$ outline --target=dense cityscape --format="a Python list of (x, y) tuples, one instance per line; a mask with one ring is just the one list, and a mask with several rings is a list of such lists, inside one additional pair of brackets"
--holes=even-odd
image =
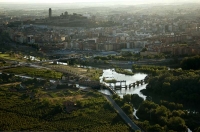
[(125, 4), (119, 0), (119, 4), (103, 3), (77, 3), (47, 4), (31, 3), (0, 3), (0, 107), (0, 131), (104, 131), (169, 132), (200, 132), (200, 109), (199, 105), (200, 101), (200, 21), (199, 11), (200, 3), (183, 3), (179, 2), (169, 3), (155, 3)]

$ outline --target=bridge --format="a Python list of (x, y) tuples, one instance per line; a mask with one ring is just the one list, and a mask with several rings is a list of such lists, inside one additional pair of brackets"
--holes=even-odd
[[(118, 81), (115, 83), (114, 84), (114, 88), (116, 89), (120, 89), (125, 88), (125, 89), (134, 87), (133, 88), (137, 87), (135, 86), (143, 85), (147, 83), (147, 79), (142, 79), (144, 80), (140, 80), (132, 83), (128, 85), (126, 85), (126, 81), (122, 80), (124, 81)], [(119, 84), (119, 85), (116, 84), (120, 83)]]
[(100, 85), (101, 90), (103, 87), (109, 90), (112, 94), (116, 94), (115, 90), (110, 86), (112, 85), (108, 86), (106, 84), (102, 83)]
[(133, 83), (129, 84), (129, 88), (133, 88), (131, 87), (135, 88), (137, 86), (142, 85), (147, 83), (147, 79), (145, 77), (145, 79), (137, 81)]
[(109, 90), (112, 94), (116, 94), (115, 90), (125, 88), (125, 89), (130, 88), (128, 89), (133, 88), (137, 87), (135, 86), (143, 85), (147, 83), (147, 78), (140, 80), (133, 83), (131, 83), (128, 85), (126, 85), (126, 81), (125, 80), (121, 81), (116, 81), (116, 84), (115, 82), (113, 87), (112, 87), (110, 82), (109, 85), (109, 86), (103, 83), (101, 83), (101, 89), (103, 87)]

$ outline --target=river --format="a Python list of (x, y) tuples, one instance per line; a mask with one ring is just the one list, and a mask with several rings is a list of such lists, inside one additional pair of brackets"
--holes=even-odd
[[(101, 77), (100, 78), (100, 82), (107, 84), (105, 85), (110, 85), (107, 83), (103, 82), (103, 78), (110, 79), (114, 79), (118, 81), (122, 81), (124, 80), (126, 81), (126, 85), (128, 85), (137, 81), (142, 80), (147, 76), (147, 74), (139, 73), (137, 73), (133, 75), (126, 75), (115, 72), (115, 70), (113, 69), (105, 69), (107, 70), (103, 70), (103, 73)], [(121, 97), (123, 97), (123, 95), (130, 94), (137, 94), (145, 100), (146, 98), (147, 97), (140, 92), (143, 89), (145, 89), (147, 84), (143, 85), (136, 86), (134, 89), (133, 87), (129, 89), (130, 88), (125, 89), (125, 88), (120, 89), (122, 90), (115, 90), (117, 94)], [(109, 95), (111, 95), (110, 91), (106, 89), (101, 89), (103, 90), (99, 90), (99, 92)], [(111, 85), (112, 86), (114, 86), (113, 82)]]

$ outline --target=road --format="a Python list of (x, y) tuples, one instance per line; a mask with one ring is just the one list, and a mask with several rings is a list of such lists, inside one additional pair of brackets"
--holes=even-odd
[(111, 104), (118, 113), (131, 128), (136, 131), (136, 130), (140, 130), (141, 132), (141, 129), (127, 116), (124, 112), (115, 102), (110, 96), (106, 95), (104, 95), (105, 97)]

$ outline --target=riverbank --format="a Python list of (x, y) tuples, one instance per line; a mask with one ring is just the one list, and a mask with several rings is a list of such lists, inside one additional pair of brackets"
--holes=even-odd
[(114, 65), (120, 68), (127, 69), (131, 69), (132, 65), (133, 64), (123, 63), (114, 64), (110, 63), (104, 63), (106, 64), (102, 63), (89, 63), (86, 65), (83, 66), (90, 67), (98, 68), (103, 69), (107, 69), (114, 68)]
[(119, 73), (127, 75), (134, 75), (134, 74), (130, 69), (130, 71), (125, 69), (116, 67), (115, 70), (118, 74)]

